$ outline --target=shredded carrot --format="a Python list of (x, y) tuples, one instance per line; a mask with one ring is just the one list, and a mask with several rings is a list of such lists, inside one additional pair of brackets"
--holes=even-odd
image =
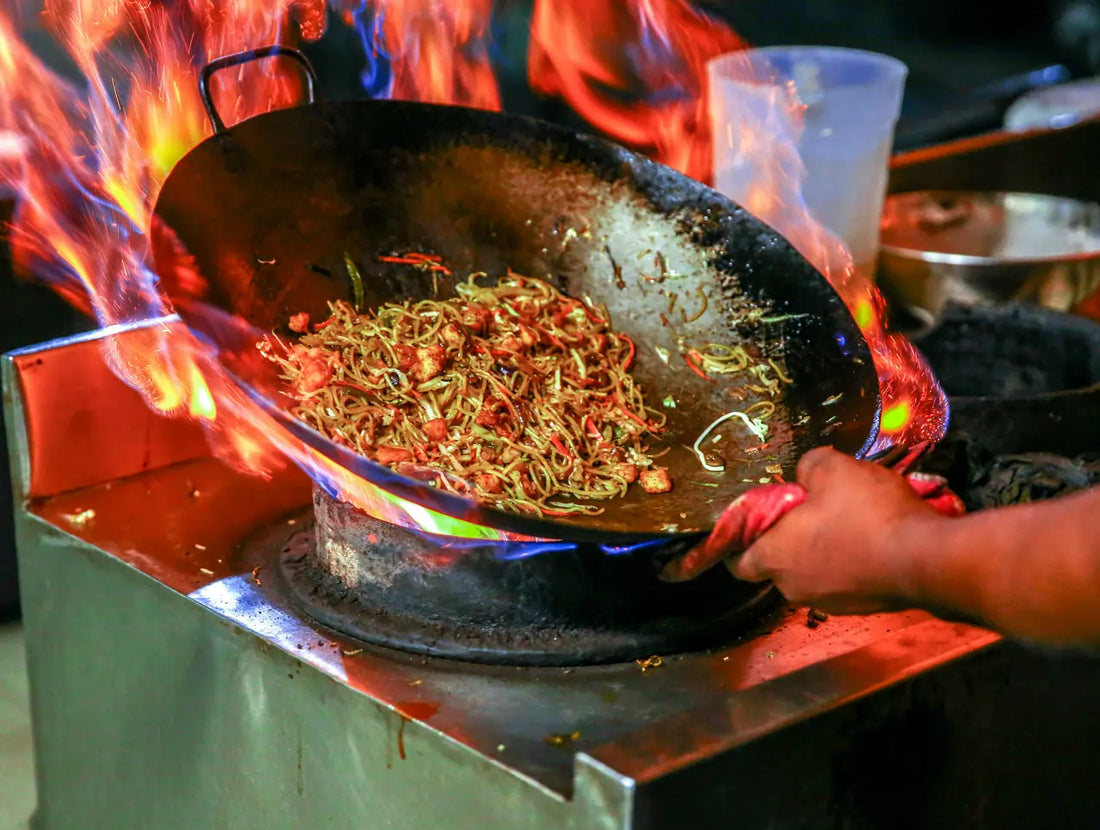
[(438, 272), (450, 275), (451, 270), (441, 263), (443, 258), (437, 255), (418, 253), (409, 253), (395, 256), (380, 256), (376, 258), (381, 263), (414, 265), (432, 272)]
[(563, 455), (571, 459), (574, 457), (573, 455), (563, 443), (559, 436), (553, 435), (550, 439), (550, 444)]
[(626, 342), (629, 348), (628, 356), (622, 365), (623, 370), (626, 371), (630, 369), (636, 356), (636, 346), (632, 339), (624, 335), (619, 335), (620, 339)]
[(711, 383), (717, 382), (712, 378), (708, 376), (698, 364), (693, 361), (691, 353), (686, 353), (682, 355), (685, 362), (694, 373), (703, 379)]

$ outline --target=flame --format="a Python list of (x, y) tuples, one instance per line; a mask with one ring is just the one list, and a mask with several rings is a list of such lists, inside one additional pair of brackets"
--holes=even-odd
[[(871, 348), (880, 381), (882, 405), (878, 449), (895, 444), (911, 445), (927, 440), (938, 441), (946, 427), (947, 400), (924, 360), (905, 338), (887, 332), (883, 323), (886, 304), (866, 273), (857, 270), (846, 247), (812, 217), (802, 198), (803, 169), (797, 153), (802, 107), (794, 88), (756, 77), (748, 59), (743, 62), (744, 79), (772, 86), (770, 99), (756, 122), (742, 121), (735, 135), (730, 125), (711, 124), (707, 94), (707, 61), (719, 55), (739, 51), (745, 44), (722, 23), (695, 10), (682, 0), (627, 0), (621, 3), (592, 4), (579, 0), (537, 0), (533, 23), (529, 69), (532, 86), (545, 94), (561, 96), (596, 127), (619, 140), (652, 153), (658, 159), (701, 181), (711, 181), (714, 140), (728, 143), (752, 171), (752, 182), (742, 206), (783, 234), (827, 278), (842, 297)], [(608, 38), (614, 38), (619, 48), (607, 49)]]
[(459, 105), (491, 110), (500, 110), (500, 94), (489, 56), (492, 0), (405, 0), (401, 2), (366, 1), (349, 16), (358, 30), (369, 62), (363, 77), (364, 84), (371, 96), (433, 103)]
[(948, 399), (922, 356), (906, 338), (889, 332), (884, 323), (887, 305), (872, 281), (872, 265), (857, 266), (845, 244), (813, 218), (802, 197), (804, 171), (797, 150), (804, 108), (793, 85), (760, 76), (748, 60), (733, 60), (730, 75), (761, 86), (769, 105), (758, 112), (746, 107), (735, 131), (730, 124), (712, 123), (713, 141), (724, 141), (751, 174), (744, 207), (785, 236), (830, 282), (846, 304), (870, 349), (879, 379), (882, 404), (877, 442), (869, 452), (896, 445), (913, 446), (925, 441), (939, 441), (947, 427)]
[[(219, 457), (240, 468), (267, 476), (290, 459), (356, 506), (379, 518), (441, 534), (496, 540), (521, 540), (525, 538), (456, 519), (404, 500), (370, 485), (289, 435), (239, 387), (171, 312), (159, 279), (148, 268), (154, 241), (152, 211), (161, 185), (178, 159), (211, 133), (197, 84), (200, 69), (215, 57), (274, 42), (288, 42), (292, 12), (302, 34), (319, 35), (325, 6), (285, 0), (232, 0), (215, 4), (204, 0), (155, 5), (135, 0), (50, 0), (43, 17), (87, 79), (87, 95), (80, 95), (40, 62), (24, 44), (14, 21), (0, 13), (0, 174), (18, 196), (18, 214), (12, 228), (13, 251), (19, 266), (43, 278), (106, 328), (116, 327), (127, 335), (106, 339), (105, 358), (117, 375), (143, 394), (151, 407), (167, 415), (189, 416), (205, 423)], [(273, 62), (265, 66), (250, 66), (216, 77), (213, 96), (228, 123), (294, 103), (302, 88), (295, 71)], [(428, 60), (415, 82), (395, 86), (395, 93), (464, 98), (465, 103), (495, 106), (495, 82), (486, 86), (487, 56), (470, 76), (470, 85), (447, 86), (445, 77), (458, 61)], [(393, 18), (395, 27), (408, 26), (419, 35), (399, 41), (403, 65), (416, 65), (418, 49), (440, 52), (432, 43), (451, 34), (434, 23), (429, 3), (421, 8), (410, 5), (407, 19)], [(483, 38), (481, 6), (458, 6), (448, 21), (465, 40)], [(184, 273), (165, 275), (168, 282), (198, 277)], [(120, 79), (129, 94), (120, 96)]]
[(531, 88), (548, 96), (560, 96), (595, 126), (617, 140), (652, 154), (656, 159), (704, 182), (710, 178), (711, 154), (705, 93), (706, 62), (713, 57), (742, 48), (746, 44), (733, 32), (682, 0), (629, 0), (612, 3), (592, 3), (585, 0), (537, 0), (532, 21), (528, 69)]
[[(204, 424), (221, 459), (262, 476), (292, 461), (330, 490), (374, 517), (441, 536), (523, 543), (539, 541), (444, 515), (403, 499), (366, 482), (289, 434), (231, 378), (208, 350), (172, 315), (169, 286), (200, 278), (185, 272), (155, 276), (148, 267), (156, 237), (152, 212), (162, 183), (179, 159), (212, 132), (198, 90), (198, 73), (213, 58), (258, 46), (319, 38), (325, 22), (324, 0), (47, 0), (41, 18), (84, 76), (79, 91), (43, 65), (21, 38), (23, 21), (0, 10), (0, 182), (18, 195), (11, 239), (16, 262), (121, 336), (106, 338), (105, 358), (117, 375), (143, 394), (150, 406), (165, 414), (194, 418)], [(681, 0), (635, 0), (606, 4), (536, 0), (532, 25), (529, 70), (532, 87), (547, 95), (561, 95), (601, 129), (702, 180), (710, 176), (711, 145), (704, 80), (707, 59), (744, 45), (734, 33)], [(500, 109), (490, 50), (492, 0), (337, 0), (362, 36), (368, 65), (363, 77), (368, 89), (381, 96)], [(928, 424), (936, 388), (912, 347), (882, 330), (882, 300), (867, 281), (857, 277), (845, 250), (799, 208), (798, 182), (765, 165), (749, 208), (784, 232), (837, 286), (872, 344), (884, 391), (883, 432), (904, 443)], [(213, 83), (214, 101), (227, 124), (294, 103), (303, 93), (296, 66), (273, 59), (220, 72)], [(763, 128), (741, 136), (742, 146), (767, 157), (771, 134)]]

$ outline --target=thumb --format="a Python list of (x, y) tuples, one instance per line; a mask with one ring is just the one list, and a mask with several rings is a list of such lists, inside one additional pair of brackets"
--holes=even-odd
[(807, 489), (815, 489), (834, 474), (850, 458), (830, 447), (819, 447), (806, 452), (799, 461), (796, 471), (796, 480)]
[(741, 554), (730, 557), (726, 560), (726, 567), (734, 577), (745, 582), (762, 582), (770, 579), (771, 575), (764, 564), (768, 560), (767, 552), (768, 546), (766, 534)]

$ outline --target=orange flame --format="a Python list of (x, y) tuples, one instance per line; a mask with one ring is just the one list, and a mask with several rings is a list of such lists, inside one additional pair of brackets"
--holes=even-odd
[[(720, 54), (735, 52), (745, 45), (724, 24), (699, 13), (682, 0), (628, 0), (622, 3), (592, 4), (576, 0), (540, 0), (536, 3), (529, 68), (532, 86), (546, 94), (560, 95), (597, 128), (622, 141), (651, 152), (660, 160), (697, 179), (712, 180), (712, 134), (707, 93), (706, 62)], [(905, 338), (887, 333), (883, 324), (885, 303), (867, 275), (856, 270), (846, 246), (812, 217), (802, 198), (802, 169), (796, 146), (802, 107), (793, 89), (776, 84), (768, 109), (756, 123), (742, 122), (737, 133), (717, 131), (748, 163), (754, 177), (743, 207), (779, 231), (826, 276), (844, 300), (871, 348), (879, 378), (882, 401), (879, 446), (896, 443), (908, 445), (939, 438), (947, 417), (946, 399), (922, 357)], [(746, 59), (743, 77), (763, 83), (769, 80), (756, 78)], [(618, 48), (607, 49), (608, 39), (614, 39)]]
[(726, 68), (731, 74), (763, 87), (769, 106), (759, 113), (747, 108), (742, 113), (736, 132), (727, 124), (713, 123), (712, 132), (715, 141), (724, 141), (753, 173), (744, 207), (785, 236), (827, 278), (845, 302), (871, 350), (879, 380), (882, 406), (876, 449), (897, 444), (909, 446), (942, 437), (948, 412), (946, 396), (922, 356), (905, 337), (888, 332), (884, 324), (886, 308), (884, 299), (872, 282), (873, 264), (857, 265), (843, 242), (814, 219), (801, 196), (804, 172), (797, 150), (804, 108), (793, 85), (760, 76), (747, 59)]
[(489, 57), (491, 0), (403, 0), (399, 2), (372, 2), (364, 0), (360, 13), (371, 14), (371, 19), (363, 23), (364, 41), (370, 66), (375, 66), (381, 59), (387, 62), (392, 81), (382, 94), (395, 99), (466, 106), (497, 111), (501, 106), (499, 90)]
[[(147, 319), (155, 323), (106, 340), (105, 357), (114, 372), (143, 394), (150, 406), (163, 413), (200, 419), (207, 427), (219, 456), (240, 468), (265, 476), (291, 460), (365, 511), (396, 523), (447, 535), (497, 539), (520, 538), (448, 517), (380, 491), (288, 435), (235, 384), (175, 317), (149, 268), (153, 206), (161, 185), (176, 162), (211, 132), (196, 83), (201, 68), (215, 57), (261, 45), (288, 41), (292, 11), (300, 33), (320, 36), (325, 6), (318, 0), (305, 4), (292, 0), (201, 0), (155, 5), (137, 0), (50, 0), (44, 16), (88, 81), (88, 95), (81, 97), (42, 64), (21, 40), (14, 22), (0, 13), (0, 180), (17, 194), (18, 212), (12, 228), (13, 251), (19, 266), (52, 282), (57, 290), (109, 328)], [(215, 83), (214, 98), (229, 123), (297, 101), (301, 85), (294, 72), (276, 64), (244, 67)], [(492, 106), (494, 98), (459, 85), (447, 90), (443, 76), (456, 61), (430, 61), (422, 77), (436, 96), (469, 96), (468, 102)], [(416, 63), (416, 50), (444, 37), (425, 9), (411, 18), (422, 26), (420, 41), (410, 40), (409, 64)], [(451, 18), (467, 37), (477, 33), (477, 8)], [(123, 99), (118, 90), (120, 78), (129, 92)]]
[[(178, 159), (211, 133), (196, 84), (201, 67), (214, 58), (245, 49), (318, 37), (324, 27), (324, 0), (179, 0), (167, 4), (137, 0), (47, 0), (43, 18), (87, 79), (80, 94), (44, 66), (23, 43), (17, 23), (0, 11), (0, 182), (17, 193), (18, 212), (12, 228), (13, 251), (19, 266), (51, 281), (58, 291), (107, 327), (155, 321), (125, 338), (108, 339), (105, 356), (114, 371), (163, 413), (200, 419), (207, 427), (219, 456), (240, 467), (263, 475), (291, 460), (356, 506), (384, 520), (445, 535), (504, 540), (524, 538), (445, 516), (373, 487), (289, 435), (234, 382), (177, 319), (149, 267), (154, 205), (162, 183)], [(743, 45), (738, 36), (680, 0), (635, 0), (611, 4), (537, 1), (533, 20), (529, 71), (535, 89), (564, 97), (601, 129), (698, 178), (709, 178), (711, 159), (704, 78), (707, 59)], [(497, 109), (501, 100), (489, 57), (490, 0), (374, 0), (373, 48), (382, 50), (394, 75), (388, 91), (393, 97)], [(764, 177), (751, 209), (784, 231), (840, 290), (873, 346), (887, 404), (882, 427), (904, 442), (922, 428), (930, 381), (908, 344), (890, 339), (881, 326), (882, 301), (870, 284), (857, 278), (845, 251), (800, 209), (797, 182)], [(294, 103), (302, 91), (297, 71), (278, 60), (223, 71), (214, 81), (215, 102), (228, 123)], [(765, 147), (768, 133), (744, 139)]]
[(546, 95), (560, 96), (601, 131), (620, 141), (650, 153), (658, 160), (704, 182), (710, 178), (711, 154), (705, 88), (707, 60), (746, 45), (737, 35), (682, 0), (633, 0), (611, 3), (591, 3), (584, 0), (538, 0), (532, 21), (528, 69), (532, 88)]

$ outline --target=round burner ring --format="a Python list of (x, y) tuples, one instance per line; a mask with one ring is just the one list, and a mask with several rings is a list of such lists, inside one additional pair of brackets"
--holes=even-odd
[(610, 663), (705, 648), (726, 642), (748, 629), (779, 604), (779, 594), (768, 586), (739, 582), (721, 567), (690, 583), (671, 585), (657, 580), (658, 565), (645, 550), (613, 554), (585, 546), (542, 552), (520, 558), (505, 558), (498, 542), (472, 542), (458, 550), (439, 546), (440, 538), (422, 535), (370, 517), (314, 488), (314, 523), (289, 538), (280, 550), (278, 572), (295, 605), (319, 623), (362, 641), (419, 654), (492, 664), (558, 666)]

